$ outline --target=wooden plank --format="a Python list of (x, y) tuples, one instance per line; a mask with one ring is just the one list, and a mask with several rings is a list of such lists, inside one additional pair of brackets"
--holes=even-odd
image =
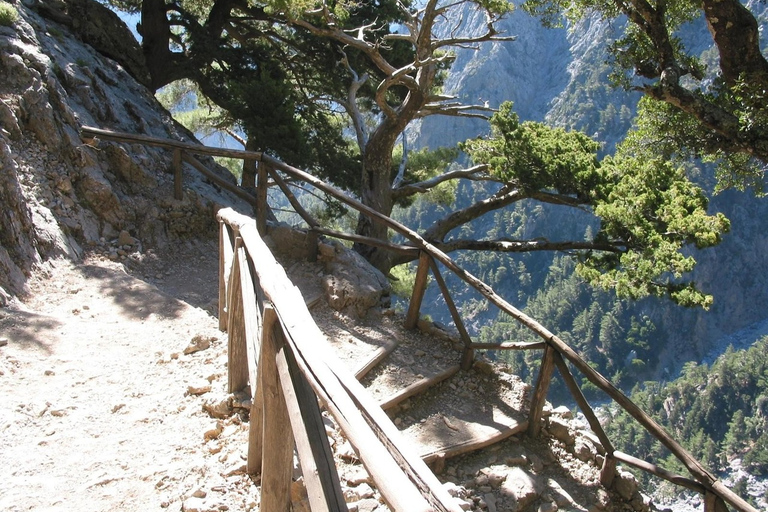
[(179, 149), (174, 149), (172, 163), (174, 178), (174, 198), (177, 200), (183, 200), (183, 183), (182, 160), (182, 151)]
[(445, 300), (455, 326), (457, 329), (464, 345), (464, 348), (461, 363), (461, 369), (466, 371), (471, 368), (474, 361), (474, 352), (472, 348), (472, 340), (466, 329), (459, 313), (436, 263), (432, 258), (429, 258), (430, 267)]
[(387, 249), (391, 251), (401, 253), (407, 255), (416, 255), (420, 250), (416, 247), (392, 243), (388, 241), (384, 241), (370, 237), (353, 234), (349, 234), (319, 226), (314, 228), (314, 230), (321, 234), (341, 239)]
[[(252, 390), (252, 404), (249, 417), (249, 439), (247, 459), (247, 471), (249, 475), (256, 475), (261, 474), (263, 451), (263, 435), (264, 395), (264, 391), (262, 379), (262, 365), (258, 365), (256, 383)], [(262, 317), (259, 346), (260, 350), (259, 361), (261, 361), (263, 350), (264, 340), (267, 334), (272, 331), (274, 325), (278, 320), (277, 315), (270, 304), (265, 304), (262, 314)]]
[(195, 143), (187, 143), (171, 139), (154, 137), (143, 135), (107, 130), (94, 127), (84, 126), (80, 129), (82, 139), (90, 139), (97, 138), (103, 140), (128, 143), (137, 143), (145, 145), (174, 149), (175, 148), (184, 150), (191, 153), (245, 159), (253, 159), (259, 161), (262, 159), (262, 152), (245, 151), (225, 148), (215, 148), (202, 145)]
[(288, 410), (311, 510), (315, 512), (340, 511), (346, 512), (348, 508), (342, 491), (333, 453), (330, 446), (316, 396), (299, 369), (292, 353), (283, 346), (277, 356), (277, 367)]
[(449, 378), (459, 372), (462, 367), (459, 365), (455, 365), (432, 376), (423, 378), (416, 382), (397, 392), (380, 402), (380, 406), (383, 410), (387, 410), (397, 405), (406, 399), (421, 393), (427, 389)]
[(230, 227), (225, 223), (220, 221), (219, 238), (219, 299), (218, 307), (219, 329), (223, 331), (227, 331), (227, 327), (228, 305), (227, 307), (229, 276), (233, 259), (233, 241), (230, 232)]
[(508, 342), (496, 343), (473, 343), (471, 347), (475, 349), (498, 350), (535, 350), (544, 349), (546, 346), (546, 342), (541, 341), (535, 342), (518, 342), (506, 341)]
[(531, 437), (537, 437), (541, 429), (541, 420), (548, 390), (554, 369), (554, 350), (551, 346), (547, 345), (544, 352), (540, 369), (538, 374), (537, 381), (531, 401), (531, 408), (529, 413), (528, 432)]
[(293, 464), (294, 438), (291, 434), (291, 424), (277, 370), (276, 361), (277, 353), (285, 342), (279, 322), (272, 320), (267, 324), (266, 317), (259, 371), (263, 398), (263, 432), (261, 486), (261, 499), (260, 510), (281, 512), (290, 510), (291, 502), (291, 487)]
[(245, 255), (240, 246), (242, 242), (238, 236), (235, 242), (235, 259), (232, 270), (231, 277), (232, 283), (228, 301), (229, 305), (228, 332), (228, 392), (233, 393), (241, 390), (248, 385), (248, 367), (246, 331), (243, 304), (242, 283), (239, 258)]
[(601, 425), (599, 420), (583, 394), (578, 384), (575, 380), (567, 365), (560, 354), (555, 351), (553, 355), (555, 363), (565, 383), (588, 422), (591, 429), (599, 439), (606, 452), (610, 454), (614, 452), (614, 448), (610, 440)]
[(238, 270), (241, 284), (244, 336), (244, 342), (246, 350), (244, 356), (247, 373), (247, 381), (250, 385), (252, 394), (257, 384), (257, 369), (261, 353), (260, 342), (260, 335), (261, 313), (258, 305), (252, 270), (245, 248), (240, 244), (237, 249), (236, 261), (239, 266)]
[(654, 464), (619, 451), (613, 451), (613, 457), (618, 461), (627, 464), (647, 472), (653, 475), (678, 485), (703, 494), (707, 492), (706, 487), (699, 482), (671, 472)]
[(217, 185), (233, 194), (251, 204), (255, 204), (256, 199), (253, 195), (241, 188), (217, 175), (208, 169), (194, 157), (184, 152), (183, 156), (183, 160), (193, 166), (195, 169)]
[(276, 170), (268, 167), (269, 174), (284, 194), (296, 212), (307, 224), (311, 228), (319, 227), (319, 224), (310, 213), (305, 210), (286, 183)]
[(420, 309), (426, 289), (428, 281), (429, 265), (430, 255), (426, 252), (420, 252), (419, 261), (413, 290), (404, 326), (407, 329), (413, 329), (417, 327), (420, 314)]
[[(362, 461), (373, 477), (377, 487), (391, 509), (410, 512), (431, 509), (460, 512), (458, 507), (436, 478), (410, 447), (406, 447), (400, 433), (354, 377), (343, 370), (343, 365), (331, 355), (326, 341), (306, 309), (298, 306), (303, 300), (298, 290), (287, 280), (284, 269), (277, 264), (257, 234), (254, 222), (228, 209), (218, 213), (219, 218), (239, 227), (250, 254), (258, 262), (257, 271), (261, 285), (278, 310), (283, 309), (290, 313), (290, 318), (280, 318), (283, 323), (290, 321), (288, 342), (294, 347), (299, 365), (315, 391), (323, 400), (358, 452)], [(365, 411), (366, 419), (361, 416), (359, 407)], [(370, 429), (375, 425), (376, 434)]]
[(398, 346), (400, 342), (398, 339), (393, 338), (386, 341), (384, 345), (378, 348), (369, 358), (359, 365), (357, 370), (354, 373), (356, 379), (360, 380), (365, 377), (369, 371), (375, 367), (385, 358)]
[(422, 458), (427, 465), (441, 458), (450, 458), (481, 449), (494, 444), (514, 435), (525, 431), (528, 427), (528, 422), (521, 422), (523, 423), (511, 425), (482, 436), (478, 436), (472, 439), (453, 445), (433, 451), (422, 454)]

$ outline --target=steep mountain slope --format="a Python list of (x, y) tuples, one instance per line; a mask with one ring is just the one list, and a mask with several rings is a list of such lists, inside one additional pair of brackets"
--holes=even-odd
[[(522, 119), (543, 120), (556, 125), (585, 131), (604, 143), (604, 151), (609, 152), (630, 126), (638, 96), (608, 86), (607, 46), (624, 28), (593, 18), (566, 29), (546, 29), (518, 9), (504, 25), (507, 34), (518, 36), (516, 41), (489, 45), (478, 51), (461, 49), (446, 82), (446, 92), (474, 102), (487, 100), (490, 106), (497, 106), (502, 100), (512, 99)], [(630, 319), (649, 317), (657, 327), (653, 337), (655, 359), (646, 361), (645, 370), (635, 377), (638, 381), (673, 374), (688, 360), (698, 361), (713, 350), (723, 350), (719, 342), (723, 337), (758, 324), (767, 317), (763, 306), (768, 300), (768, 281), (763, 270), (768, 263), (761, 220), (768, 214), (768, 202), (747, 192), (728, 191), (712, 197), (710, 210), (724, 212), (732, 221), (732, 230), (720, 246), (695, 254), (699, 263), (693, 276), (716, 298), (712, 311), (692, 311), (659, 301), (646, 300), (638, 304), (621, 305), (623, 330), (630, 331)], [(538, 293), (557, 295), (556, 282), (547, 283), (549, 268), (555, 261), (552, 255), (529, 255), (513, 257), (491, 255), (463, 257), (469, 269), (488, 278), (491, 285), (506, 297), (518, 297), (522, 307)], [(536, 205), (490, 215), (472, 225), (474, 236), (485, 236), (488, 232), (513, 238), (529, 235), (558, 237), (558, 231), (582, 224), (571, 218), (563, 218), (556, 207)], [(415, 146), (438, 147), (483, 134), (489, 129), (480, 121), (432, 117), (413, 127), (410, 136)], [(703, 55), (711, 70), (717, 68), (716, 54), (707, 46), (709, 38), (703, 22), (689, 24), (683, 36), (688, 47)], [(423, 206), (418, 215), (406, 214), (409, 220), (427, 225), (441, 213), (440, 207)], [(497, 319), (495, 312), (478, 310), (474, 327), (477, 332)], [(705, 168), (694, 178), (711, 191), (715, 187), (711, 169)], [(750, 2), (751, 7), (761, 22), (765, 24), (767, 8), (764, 3)], [(575, 336), (576, 316), (563, 320), (560, 328)], [(465, 205), (475, 197), (465, 188), (460, 188), (458, 208)], [(473, 309), (472, 297), (458, 299), (468, 311)], [(431, 313), (441, 321), (450, 322), (437, 306)], [(466, 12), (467, 24), (482, 22)], [(539, 318), (549, 326), (553, 318)], [(589, 304), (576, 312), (586, 314)], [(593, 326), (599, 338), (600, 323)], [(455, 291), (460, 297), (463, 292), (459, 286)]]
[[(85, 4), (78, 0), (55, 11), (56, 4), (40, 4), (48, 18), (18, 3), (19, 19), (10, 26), (0, 26), (0, 160), (3, 170), (0, 185), (0, 299), (3, 304), (13, 295), (24, 294), (30, 269), (56, 255), (78, 260), (87, 244), (112, 243), (117, 257), (117, 244), (160, 245), (216, 227), (212, 214), (215, 203), (246, 207), (203, 181), (197, 174), (185, 177), (184, 198), (173, 200), (172, 152), (140, 147), (130, 153), (116, 146), (88, 147), (80, 140), (79, 127), (85, 125), (181, 140), (192, 140), (192, 136), (177, 124), (148, 91), (127, 73), (123, 66), (83, 44), (77, 37), (99, 44), (110, 34), (127, 45), (120, 55), (129, 55), (136, 44), (129, 32), (114, 14), (92, 1), (87, 32), (73, 7)], [(71, 34), (76, 25), (78, 36)]]

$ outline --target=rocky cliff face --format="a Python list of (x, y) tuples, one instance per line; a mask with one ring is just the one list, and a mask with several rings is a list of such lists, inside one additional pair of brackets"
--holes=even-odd
[[(78, 129), (84, 125), (193, 142), (193, 136), (175, 122), (149, 91), (125, 70), (128, 65), (141, 80), (143, 73), (135, 41), (117, 17), (94, 2), (79, 0), (72, 2), (13, 2), (20, 16), (14, 24), (0, 27), (0, 205), (0, 305), (14, 295), (24, 295), (27, 276), (32, 268), (53, 257), (80, 258), (84, 247), (100, 245), (119, 259), (118, 241), (149, 246), (166, 244), (189, 235), (197, 235), (215, 227), (213, 209), (220, 204), (246, 208), (193, 173), (185, 171), (185, 188), (183, 200), (173, 200), (172, 154), (168, 151), (135, 145), (129, 151), (117, 144), (101, 143), (96, 148), (83, 144)], [(121, 58), (122, 66), (83, 41), (91, 41), (101, 50)]]

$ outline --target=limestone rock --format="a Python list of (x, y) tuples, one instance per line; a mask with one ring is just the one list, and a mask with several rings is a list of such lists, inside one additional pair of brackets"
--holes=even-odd
[(520, 468), (516, 467), (510, 469), (505, 480), (500, 489), (502, 494), (512, 498), (517, 503), (518, 509), (523, 509), (536, 500), (543, 490), (543, 486), (541, 480), (537, 477), (527, 472)]
[(365, 316), (369, 309), (382, 304), (382, 300), (389, 295), (390, 287), (386, 277), (357, 253), (338, 244), (334, 257), (326, 263), (326, 274), (323, 279), (323, 285), (329, 305), (335, 309), (351, 316), (360, 317)]
[(549, 425), (548, 429), (552, 436), (558, 439), (568, 445), (573, 445), (575, 441), (574, 433), (571, 430), (568, 421), (557, 415), (552, 414), (549, 419)]

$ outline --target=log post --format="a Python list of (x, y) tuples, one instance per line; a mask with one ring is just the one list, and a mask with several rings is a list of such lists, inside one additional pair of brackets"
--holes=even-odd
[(231, 287), (228, 302), (230, 306), (228, 317), (229, 326), (228, 333), (228, 392), (233, 393), (239, 391), (247, 386), (249, 373), (247, 353), (246, 324), (248, 320), (245, 316), (243, 299), (242, 276), (240, 271), (241, 259), (245, 253), (242, 247), (242, 238), (236, 237), (234, 262), (231, 273)]
[(616, 458), (613, 457), (611, 452), (607, 452), (604, 459), (600, 474), (600, 481), (603, 486), (607, 488), (611, 488), (615, 479), (616, 475)]
[(247, 459), (247, 474), (252, 475), (261, 474), (264, 442), (264, 398), (263, 367), (262, 363), (265, 349), (264, 345), (267, 333), (271, 332), (278, 320), (276, 312), (270, 304), (265, 304), (263, 309), (260, 337), (260, 355), (256, 381), (252, 388), (252, 403), (249, 418), (249, 439)]
[(458, 331), (464, 346), (461, 363), (461, 369), (465, 371), (469, 370), (472, 366), (474, 361), (474, 351), (472, 347), (472, 341), (470, 336), (466, 329), (459, 313), (452, 299), (451, 295), (435, 261), (429, 257), (429, 262), (432, 272), (445, 300), (455, 326)]
[(220, 220), (219, 241), (219, 296), (218, 307), (219, 329), (222, 331), (227, 331), (228, 319), (228, 291), (229, 277), (233, 260), (233, 243), (230, 232), (230, 228), (224, 221)]
[(404, 325), (406, 329), (415, 329), (418, 323), (420, 312), (420, 307), (426, 290), (428, 278), (430, 255), (425, 251), (420, 251), (419, 261), (413, 292), (409, 303), (409, 307)]
[(172, 163), (174, 175), (174, 198), (177, 200), (183, 200), (183, 184), (182, 161), (182, 150), (177, 148), (173, 152), (173, 159)]
[(299, 369), (294, 355), (284, 344), (277, 355), (277, 368), (293, 431), (302, 472), (307, 490), (310, 507), (313, 512), (348, 511), (341, 487), (333, 452), (328, 441), (328, 437), (315, 393)]
[(269, 171), (266, 163), (260, 161), (258, 165), (258, 176), (256, 196), (256, 217), (257, 229), (260, 235), (262, 236), (266, 235), (267, 217), (267, 213), (268, 205), (267, 201), (268, 183)]
[(728, 512), (728, 508), (724, 502), (720, 497), (715, 494), (711, 492), (705, 493), (704, 506), (704, 512)]
[(538, 374), (537, 381), (531, 401), (529, 416), (528, 433), (532, 437), (537, 437), (541, 429), (541, 420), (548, 390), (551, 380), (554, 368), (554, 349), (548, 344), (545, 348), (540, 369)]
[(293, 463), (294, 440), (291, 429), (291, 425), (277, 369), (276, 358), (279, 350), (284, 344), (282, 329), (273, 309), (268, 320), (265, 316), (259, 373), (263, 397), (262, 457), (261, 500), (260, 510), (280, 512), (289, 512), (291, 505), (291, 497), (290, 493), (292, 477)]

